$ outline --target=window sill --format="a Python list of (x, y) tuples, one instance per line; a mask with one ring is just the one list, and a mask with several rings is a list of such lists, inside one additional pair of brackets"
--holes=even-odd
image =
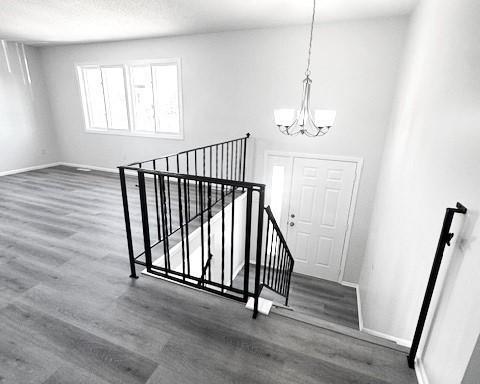
[(90, 134), (97, 134), (110, 135), (119, 136), (136, 137), (140, 137), (154, 139), (184, 140), (183, 134), (177, 134), (157, 133), (153, 134), (149, 133), (144, 133), (125, 131), (114, 131), (112, 130), (108, 131), (88, 129), (85, 129), (84, 132)]

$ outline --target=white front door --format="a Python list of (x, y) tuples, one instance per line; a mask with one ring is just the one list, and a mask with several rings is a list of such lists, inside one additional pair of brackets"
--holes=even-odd
[(288, 210), (287, 242), (295, 260), (294, 271), (304, 274), (330, 280), (337, 281), (340, 273), (343, 250), (347, 231), (349, 214), (356, 174), (356, 166), (354, 162), (295, 157), (293, 161), (289, 209)]

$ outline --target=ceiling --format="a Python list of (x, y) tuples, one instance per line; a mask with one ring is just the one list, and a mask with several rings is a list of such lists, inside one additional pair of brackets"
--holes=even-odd
[[(290, 25), (304, 24), (310, 21), (312, 0), (1, 0), (0, 15), (0, 39), (22, 41), (35, 44), (52, 44), (103, 41), (155, 37)], [(317, 19), (327, 21), (390, 16), (411, 13), (418, 0), (317, 0)]]

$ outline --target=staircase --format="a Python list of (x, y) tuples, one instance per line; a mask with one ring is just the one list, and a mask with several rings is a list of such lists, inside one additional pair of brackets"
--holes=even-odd
[[(146, 274), (167, 279), (246, 303), (250, 297), (254, 299), (254, 318), (258, 313), (258, 302), (261, 291), (265, 286), (286, 298), (284, 303), (288, 304), (288, 295), (293, 265), (293, 259), (283, 236), (269, 207), (264, 208), (265, 184), (245, 182), (245, 174), (248, 134), (244, 137), (119, 167), (131, 277), (137, 279), (136, 266), (141, 264)], [(253, 264), (253, 284), (249, 273)]]

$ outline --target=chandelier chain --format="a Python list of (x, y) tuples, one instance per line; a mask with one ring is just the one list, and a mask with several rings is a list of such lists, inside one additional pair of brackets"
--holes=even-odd
[(308, 55), (307, 68), (305, 74), (308, 77), (310, 74), (311, 51), (312, 47), (313, 31), (315, 19), (316, 1), (317, 0), (313, 0), (313, 8), (311, 25), (310, 30), (310, 37), (309, 42)]

